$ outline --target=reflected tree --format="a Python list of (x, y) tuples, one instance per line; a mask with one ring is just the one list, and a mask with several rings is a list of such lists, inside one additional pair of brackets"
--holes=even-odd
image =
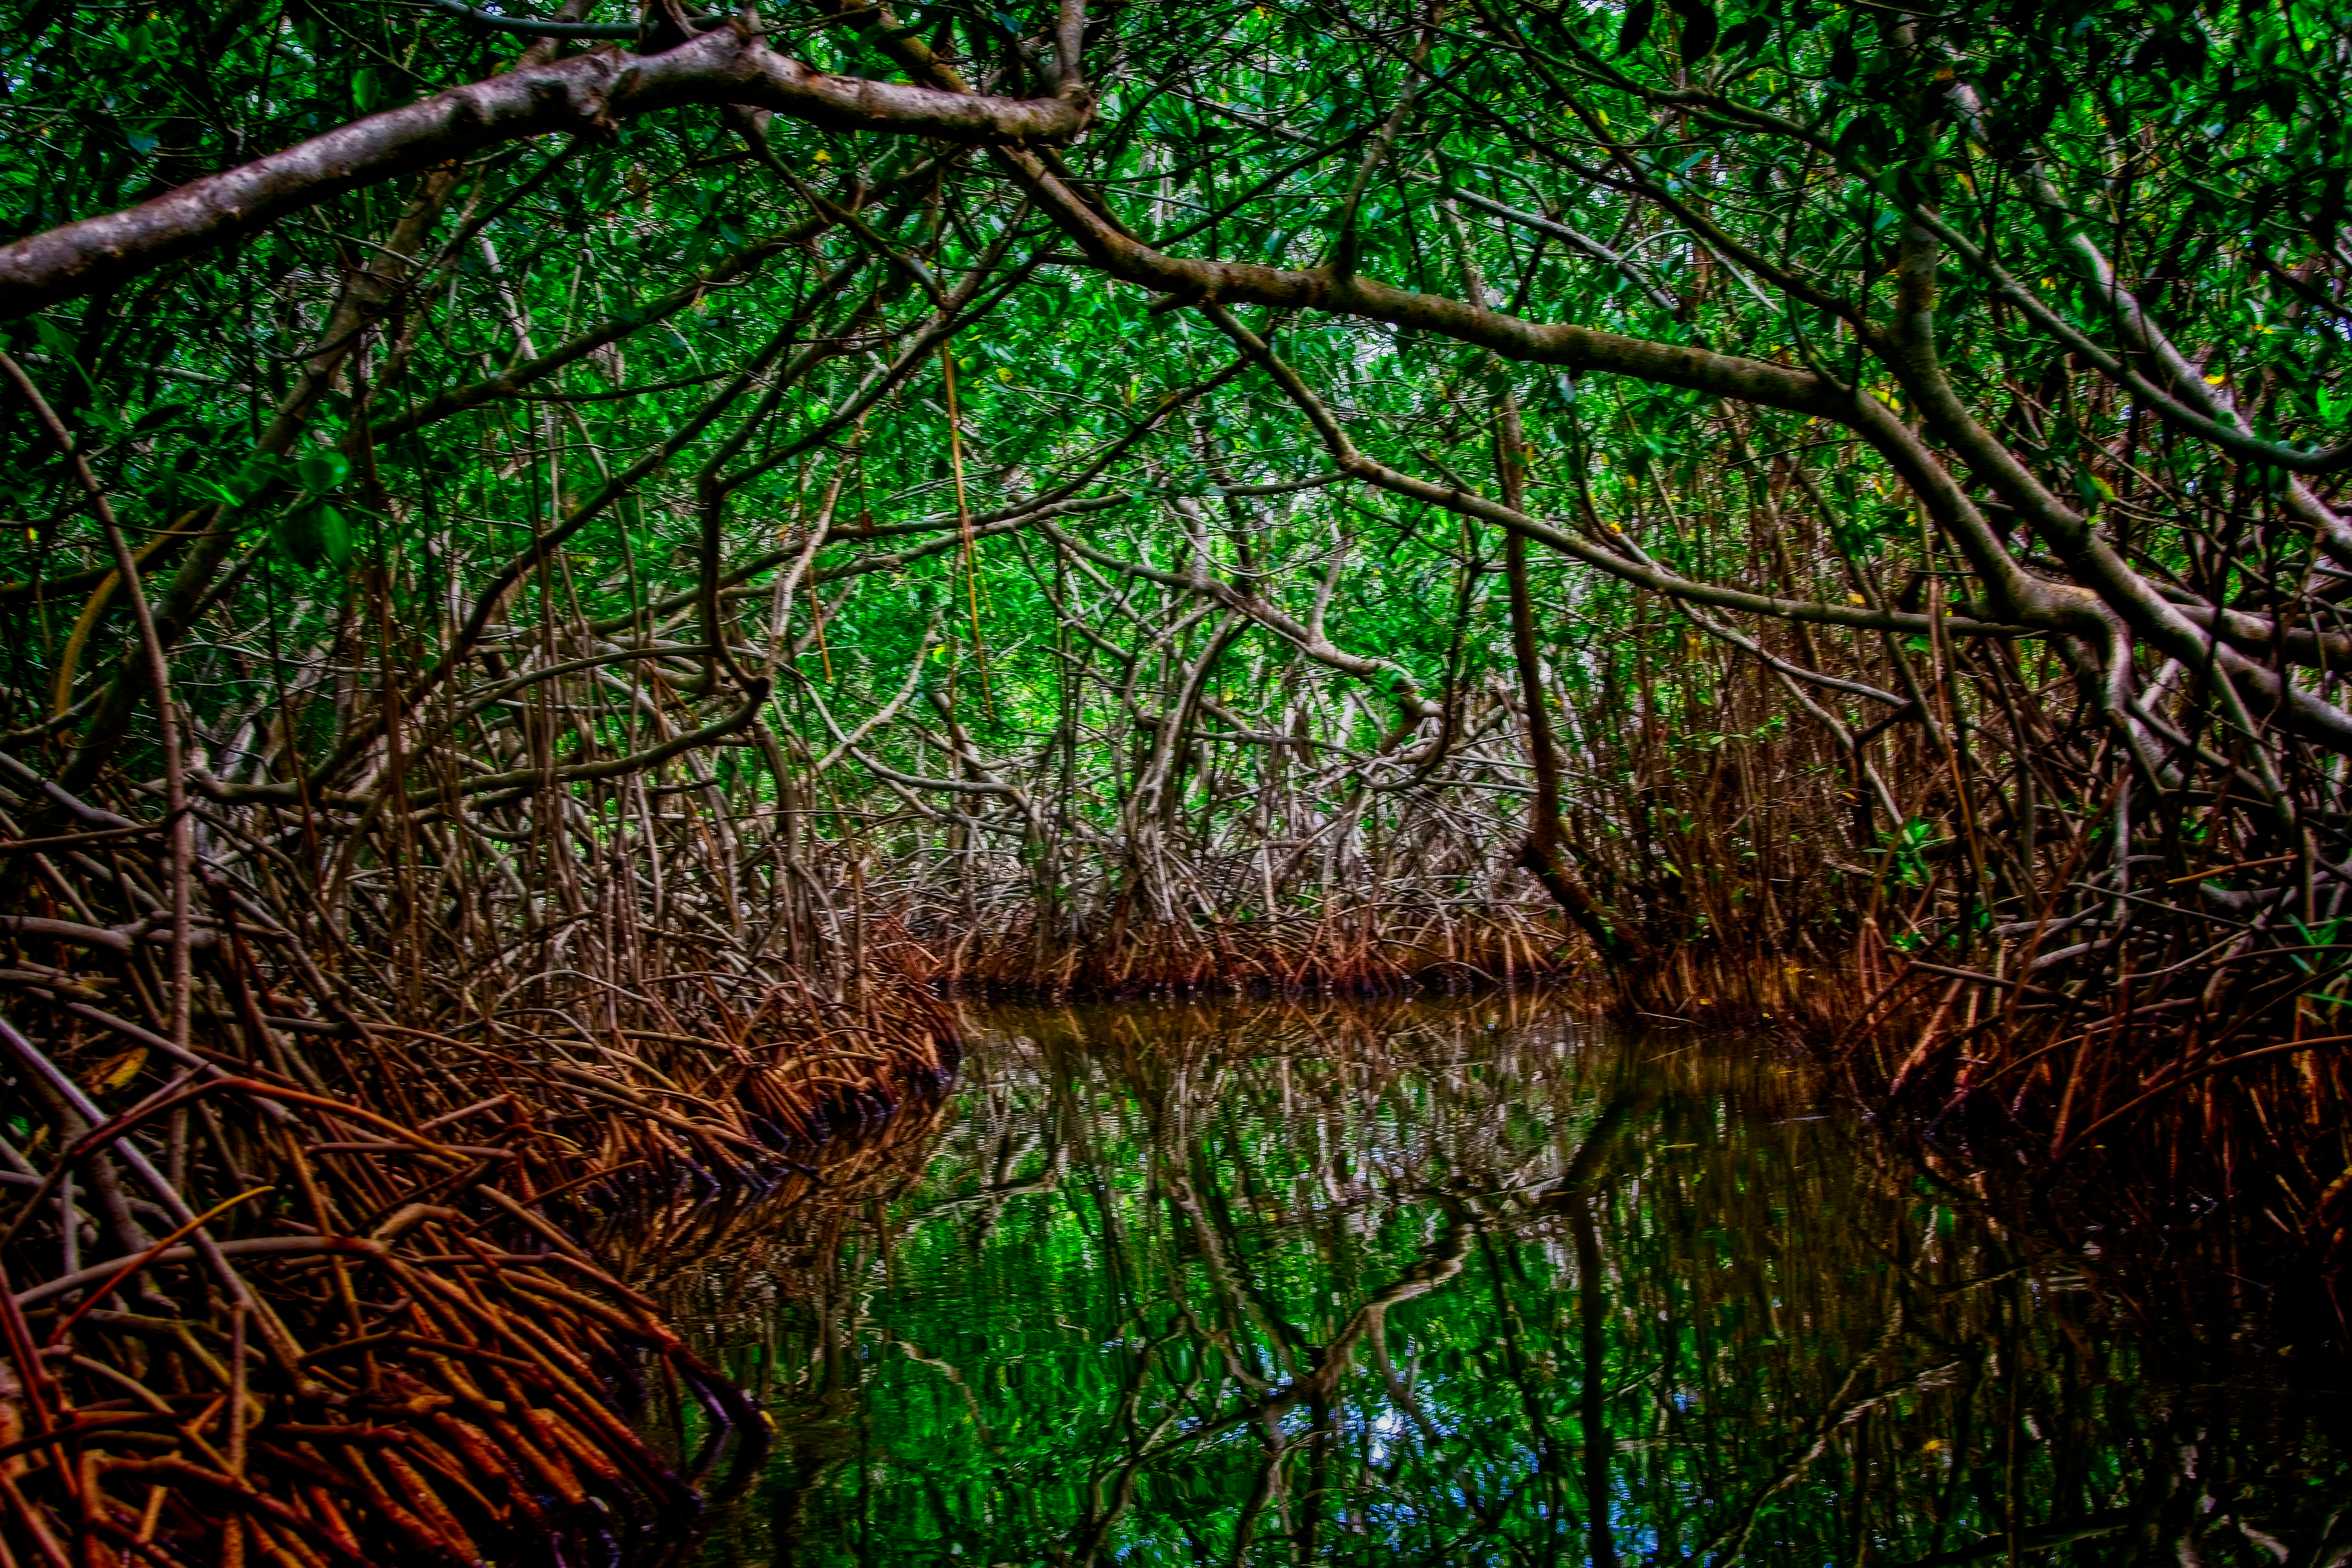
[(1607, 1037), (1529, 1004), (1495, 1004), (1482, 1018), (1423, 1012), (1071, 1012), (1004, 1015), (921, 1179), (770, 1276), (777, 1305), (743, 1338), (740, 1275), (698, 1297), (716, 1345), (776, 1409), (787, 1437), (759, 1496), (718, 1521), (709, 1562), (1157, 1563), (1969, 1563), (2058, 1552), (2057, 1561), (2255, 1563), (2329, 1561), (2343, 1456), (2269, 1374), (2240, 1368), (2216, 1391), (2126, 1332), (2071, 1261), (2036, 1252), (1974, 1204), (1814, 1115), (1807, 1071), (1672, 1040)]

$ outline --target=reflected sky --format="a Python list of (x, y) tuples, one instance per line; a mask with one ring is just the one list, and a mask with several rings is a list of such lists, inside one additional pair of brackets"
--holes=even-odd
[(662, 1290), (707, 1350), (772, 1411), (777, 1441), (721, 1492), (691, 1560), (715, 1564), (1354, 1564), (2175, 1563), (2320, 1568), (2352, 1552), (2339, 1400), (2306, 1399), (2277, 1363), (2210, 1331), (2177, 1342), (2126, 1323), (2074, 1260), (2036, 1249), (1828, 1104), (1801, 1065), (1752, 1044), (1609, 1033), (1557, 1006), (1494, 999), (1387, 1008), (1131, 1006), (975, 1014), (972, 1056), (935, 1121), (839, 1173), (791, 1209), (736, 1228)]

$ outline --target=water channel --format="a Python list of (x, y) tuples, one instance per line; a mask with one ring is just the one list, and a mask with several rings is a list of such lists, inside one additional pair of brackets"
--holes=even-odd
[[(2342, 1564), (2352, 1552), (2347, 1402), (2229, 1321), (2229, 1291), (2175, 1293), (2163, 1311), (2089, 1260), (2040, 1245), (1930, 1175), (1821, 1092), (1803, 1065), (1754, 1043), (1606, 1032), (1572, 1011), (1519, 999), (1378, 1009), (1258, 1006), (983, 1012), (952, 1097), (869, 1145), (832, 1156), (817, 1197), (692, 1226), (651, 1283), (776, 1419), (775, 1444), (750, 1465), (706, 1454), (717, 1499), (700, 1535), (676, 1556), (698, 1564), (1545, 1564), (1593, 1563)], [(689, 1421), (673, 1436), (690, 1455), (705, 1437)]]

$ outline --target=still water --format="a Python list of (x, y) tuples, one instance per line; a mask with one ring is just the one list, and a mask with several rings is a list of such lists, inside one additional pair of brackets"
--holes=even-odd
[(774, 1413), (776, 1442), (751, 1464), (713, 1459), (718, 1502), (687, 1559), (705, 1564), (1542, 1564), (1593, 1563), (2343, 1564), (2352, 1551), (2344, 1399), (2305, 1387), (2287, 1357), (2234, 1333), (2228, 1289), (2158, 1312), (2090, 1260), (2035, 1247), (1836, 1110), (1800, 1065), (1738, 1041), (1616, 1035), (1538, 1003), (1489, 1000), (1376, 1010), (1282, 1006), (982, 1012), (953, 1096), (872, 1146), (834, 1155), (817, 1197), (702, 1227), (653, 1281), (713, 1356)]

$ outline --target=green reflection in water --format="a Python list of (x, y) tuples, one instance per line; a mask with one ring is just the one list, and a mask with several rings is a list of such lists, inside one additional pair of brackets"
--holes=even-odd
[(729, 1242), (672, 1292), (718, 1359), (774, 1410), (779, 1438), (756, 1475), (716, 1511), (698, 1552), (706, 1563), (1046, 1564), (1761, 1563), (2336, 1563), (2352, 1546), (2344, 1451), (2263, 1371), (2165, 1373), (2076, 1274), (1888, 1159), (1866, 1131), (1825, 1116), (1802, 1070), (1733, 1044), (1613, 1037), (1530, 1003), (1483, 1002), (1386, 1010), (1112, 1008), (985, 1014), (959, 1089), (928, 1141), (902, 1138), (898, 1173), (869, 1161), (747, 1242)]

